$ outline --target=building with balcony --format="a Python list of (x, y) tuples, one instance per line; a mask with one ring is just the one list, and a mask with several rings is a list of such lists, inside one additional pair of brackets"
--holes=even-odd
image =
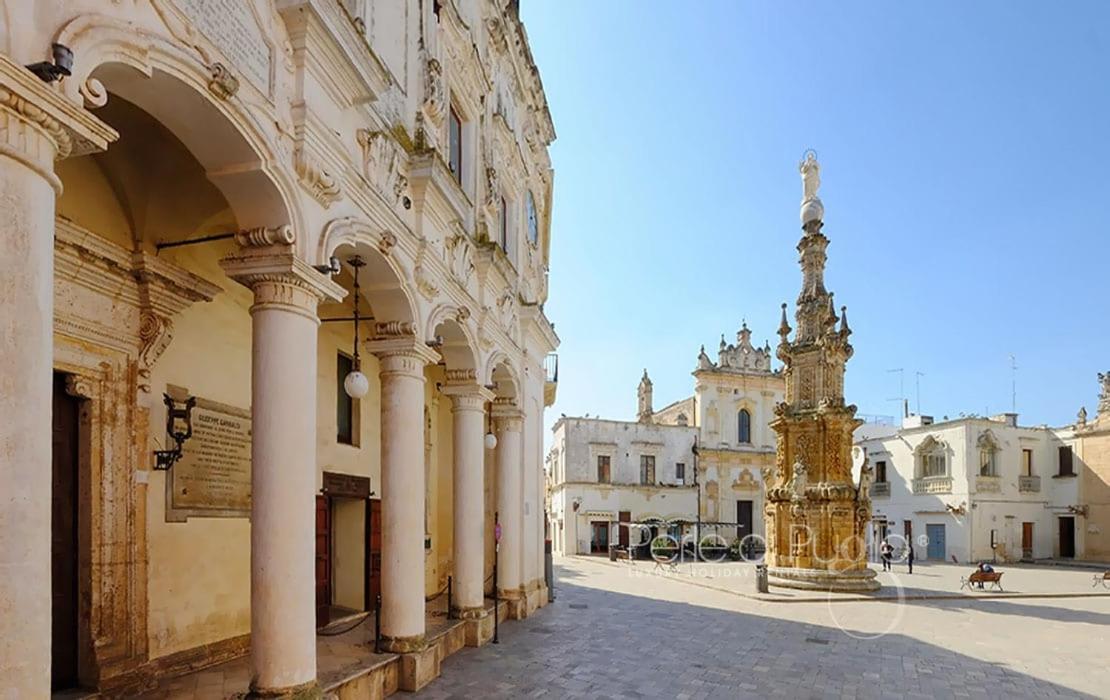
[[(608, 533), (601, 531), (603, 521), (677, 521), (715, 523), (710, 531), (727, 541), (763, 533), (763, 473), (774, 466), (775, 436), (769, 425), (775, 404), (784, 399), (785, 385), (781, 372), (773, 369), (770, 348), (752, 346), (749, 327), (743, 322), (733, 344), (721, 339), (716, 361), (712, 361), (702, 346), (696, 362), (694, 395), (654, 411), (652, 383), (646, 370), (638, 388), (637, 421), (563, 417), (554, 426), (554, 444), (546, 460), (549, 485), (549, 528), (555, 552), (570, 554), (604, 549), (606, 535), (615, 543), (625, 543), (624, 527), (610, 525)], [(647, 459), (654, 468), (654, 477), (645, 481), (639, 461)], [(619, 482), (610, 481), (617, 473), (624, 475)], [(610, 482), (601, 482), (603, 474), (609, 474)]]
[(1082, 513), (1073, 431), (1017, 425), (1017, 414), (1004, 414), (990, 418), (970, 417), (934, 422), (929, 416), (907, 416), (899, 430), (861, 431), (856, 469), (866, 458), (871, 465), (874, 481), (870, 486), (873, 514), (869, 545), (875, 559), (882, 539), (888, 537), (897, 549), (912, 541), (919, 559), (971, 562), (983, 560), (1007, 561), (1083, 557), (1087, 523)]
[[(374, 697), (427, 684), (458, 640), (477, 645), (490, 637), (494, 610), (521, 619), (546, 602), (543, 553), (543, 411), (554, 397), (556, 377), (543, 363), (559, 342), (546, 315), (553, 175), (547, 149), (556, 135), (516, 2), (501, 0), (156, 0), (133, 2), (3, 0), (0, 4), (0, 191), (6, 224), (0, 232), (0, 323), (7, 340), (0, 382), (0, 676), (10, 697), (43, 698), (73, 687), (122, 697), (194, 668), (242, 661), (243, 692), (256, 696), (348, 695), (335, 684), (353, 682)], [(343, 681), (322, 672), (316, 626), (340, 616), (364, 616), (378, 608), (383, 654), (361, 640)], [(501, 540), (495, 556), (494, 516), (499, 513)]]

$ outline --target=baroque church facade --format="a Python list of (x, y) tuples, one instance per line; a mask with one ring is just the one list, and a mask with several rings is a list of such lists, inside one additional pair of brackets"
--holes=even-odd
[[(786, 396), (783, 374), (773, 368), (770, 346), (753, 346), (750, 331), (745, 322), (731, 344), (722, 337), (715, 362), (702, 347), (696, 362), (693, 395), (654, 411), (653, 386), (646, 369), (638, 388), (637, 421), (563, 416), (553, 427), (553, 446), (547, 457), (549, 531), (555, 553), (605, 553), (609, 544), (634, 545), (646, 541), (647, 533), (675, 532), (682, 524), (705, 523), (703, 535), (714, 534), (731, 543), (750, 535), (763, 535), (763, 473), (774, 466), (775, 437), (770, 425), (776, 404)], [(642, 523), (642, 532), (632, 532), (621, 522)]]
[[(543, 556), (543, 411), (554, 401), (556, 334), (545, 314), (553, 175), (547, 149), (556, 134), (515, 0), (149, 0), (46, 2), (2, 0), (0, 4), (0, 196), (6, 220), (0, 231), (0, 324), (5, 340), (0, 373), (0, 674), (10, 697), (40, 698), (68, 688), (128, 695), (210, 664), (240, 659), (237, 692), (269, 696), (339, 692), (352, 683), (376, 696), (427, 684), (447, 653), (489, 640), (495, 615), (522, 619), (547, 601)], [(361, 621), (377, 609), (380, 654), (374, 654), (372, 621), (356, 629), (355, 669), (339, 677), (316, 628), (339, 616)]]

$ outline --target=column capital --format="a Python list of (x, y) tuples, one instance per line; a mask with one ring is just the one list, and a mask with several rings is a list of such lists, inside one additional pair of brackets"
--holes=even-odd
[(55, 160), (104, 150), (120, 136), (116, 131), (81, 107), (68, 100), (65, 96), (5, 55), (0, 55), (0, 154), (12, 158), (36, 171), (48, 181), (60, 196), (62, 188), (61, 181), (53, 172), (53, 164)]
[[(258, 309), (281, 308), (308, 316), (317, 322), (316, 307), (322, 300), (340, 301), (347, 295), (346, 290), (297, 256), (292, 243), (284, 243), (245, 248), (222, 259), (219, 264), (228, 276), (252, 290), (255, 295), (255, 302), (251, 309), (252, 314)], [(287, 231), (286, 227), (280, 227), (269, 231)]]
[(363, 344), (367, 351), (379, 358), (382, 374), (403, 374), (424, 379), (423, 371), (426, 365), (438, 362), (440, 358), (439, 354), (414, 335), (397, 335), (390, 337), (379, 337)]
[(485, 404), (494, 400), (495, 396), (493, 391), (477, 383), (474, 370), (448, 370), (447, 374), (448, 382), (440, 388), (441, 393), (451, 397), (453, 410), (467, 410), (484, 411)]
[(498, 398), (494, 402), (491, 412), (492, 418), (496, 421), (499, 431), (520, 432), (523, 426), (523, 412), (517, 405), (514, 399)]

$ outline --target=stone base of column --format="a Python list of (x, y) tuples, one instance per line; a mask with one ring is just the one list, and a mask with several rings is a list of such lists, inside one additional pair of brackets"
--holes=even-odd
[(469, 647), (479, 647), (491, 640), (494, 632), (494, 619), (493, 615), (486, 614), (485, 616), (475, 619), (469, 619), (464, 622), (465, 636), (465, 644)]
[(317, 682), (313, 681), (298, 686), (276, 689), (268, 689), (252, 688), (245, 697), (249, 700), (258, 700), (276, 698), (291, 700), (319, 700), (323, 698), (323, 694)]
[(427, 647), (425, 635), (417, 635), (406, 637), (391, 637), (383, 635), (381, 639), (381, 648), (386, 652), (402, 654), (421, 652)]
[(833, 571), (818, 569), (809, 569), (782, 567), (768, 569), (769, 582), (771, 585), (795, 589), (837, 592), (872, 592), (880, 589), (880, 583), (875, 579), (876, 572), (868, 568), (845, 571)]
[(451, 611), (451, 615), (454, 619), (467, 620), (475, 620), (487, 616), (488, 612), (484, 606), (464, 607), (456, 607), (452, 606)]
[(529, 616), (546, 603), (546, 587), (542, 579), (536, 579), (523, 585), (525, 609), (524, 613), (525, 617)]
[(516, 620), (524, 619), (527, 615), (526, 596), (522, 588), (515, 588), (511, 589), (499, 589), (498, 596), (501, 601), (506, 604), (508, 612), (508, 618)]
[(420, 690), (440, 675), (440, 649), (435, 645), (430, 645), (419, 651), (401, 654), (398, 682), (401, 690), (409, 692), (415, 692)]

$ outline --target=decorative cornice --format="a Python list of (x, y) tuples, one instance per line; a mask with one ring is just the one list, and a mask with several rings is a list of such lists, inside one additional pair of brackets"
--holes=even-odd
[(83, 109), (67, 100), (61, 93), (55, 91), (22, 66), (15, 63), (9, 56), (0, 54), (0, 127), (0, 154), (8, 156), (34, 170), (50, 183), (57, 193), (61, 193), (61, 183), (53, 171), (53, 160), (106, 150), (108, 144), (118, 139), (118, 133)]

